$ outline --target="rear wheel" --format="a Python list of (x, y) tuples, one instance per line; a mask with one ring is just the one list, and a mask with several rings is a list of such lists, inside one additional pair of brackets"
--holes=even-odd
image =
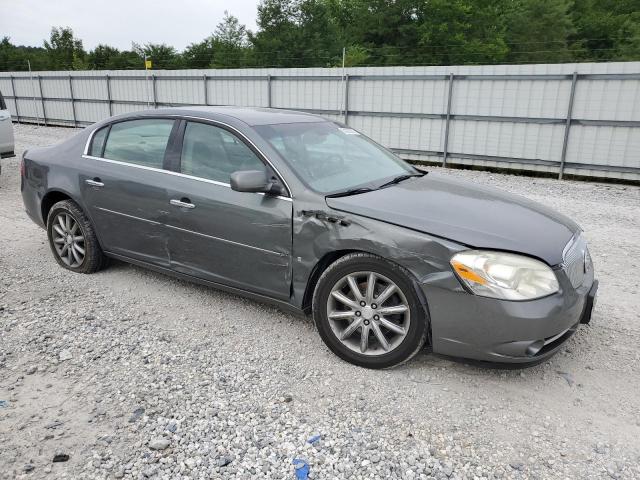
[(428, 325), (424, 310), (417, 297), (409, 274), (405, 269), (374, 255), (362, 253), (354, 253), (341, 258), (329, 267), (320, 278), (314, 294), (313, 313), (318, 330), (323, 340), (332, 351), (348, 362), (368, 368), (388, 368), (405, 362), (417, 354), (426, 341)]
[(56, 260), (63, 268), (79, 273), (94, 273), (106, 265), (106, 259), (98, 242), (93, 226), (88, 218), (76, 203), (70, 200), (64, 200), (53, 205), (47, 217), (47, 232), (50, 246)]

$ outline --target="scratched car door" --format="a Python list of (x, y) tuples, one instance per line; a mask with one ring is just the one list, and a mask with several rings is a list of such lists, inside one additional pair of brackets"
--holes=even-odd
[(179, 272), (235, 287), (284, 299), (289, 298), (291, 277), (292, 201), (287, 197), (234, 191), (230, 187), (230, 175), (233, 171), (268, 169), (255, 151), (229, 130), (212, 124), (189, 121), (182, 124), (179, 174), (172, 177), (169, 191), (170, 211), (167, 223), (169, 238), (171, 268)]

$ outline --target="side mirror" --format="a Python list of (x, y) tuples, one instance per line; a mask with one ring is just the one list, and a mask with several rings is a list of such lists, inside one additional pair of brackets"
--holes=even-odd
[(231, 174), (230, 179), (230, 183), (232, 190), (243, 192), (258, 192), (276, 195), (279, 195), (282, 191), (282, 189), (278, 182), (270, 179), (265, 171), (251, 170), (245, 171), (238, 171)]

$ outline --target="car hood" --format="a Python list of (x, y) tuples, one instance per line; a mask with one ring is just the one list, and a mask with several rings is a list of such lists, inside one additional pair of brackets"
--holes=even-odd
[(473, 183), (450, 178), (442, 174), (430, 173), (425, 176), (407, 180), (399, 184), (362, 194), (326, 199), (328, 206), (334, 209), (375, 219), (451, 240), (475, 248), (502, 250), (522, 253), (536, 257), (553, 266), (561, 263), (564, 248), (580, 227), (568, 218), (546, 207), (522, 197), (491, 188), (478, 186)]

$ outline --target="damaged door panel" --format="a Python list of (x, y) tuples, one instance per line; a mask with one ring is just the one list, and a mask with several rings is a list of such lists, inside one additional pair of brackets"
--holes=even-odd
[(170, 213), (168, 222), (171, 268), (178, 272), (256, 292), (284, 299), (289, 299), (291, 278), (291, 222), (292, 202), (288, 199), (254, 193), (237, 192), (226, 186), (191, 178), (173, 177), (169, 197), (190, 204), (193, 208), (177, 205), (169, 205)]
[(169, 267), (169, 260), (166, 246), (168, 237), (164, 225), (168, 211), (166, 185), (166, 177), (165, 173), (125, 165), (121, 165), (88, 158), (84, 160), (84, 169), (79, 175), (79, 184), (83, 201), (88, 208), (103, 246), (107, 251), (163, 267)]

